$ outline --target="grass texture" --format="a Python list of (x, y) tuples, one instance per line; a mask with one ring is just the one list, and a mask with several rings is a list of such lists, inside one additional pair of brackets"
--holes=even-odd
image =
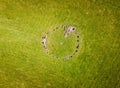
[[(0, 0), (0, 88), (119, 88), (120, 86), (120, 23), (120, 0)], [(51, 57), (47, 55), (41, 43), (41, 38), (47, 31), (52, 31), (54, 27), (62, 26), (60, 25), (66, 25), (75, 26), (80, 36), (80, 47), (79, 51), (72, 59), (65, 61), (61, 59), (56, 59)], [(62, 37), (60, 35), (61, 32), (55, 32), (49, 36), (48, 45), (52, 53), (61, 57), (71, 52), (75, 44), (75, 37), (71, 37), (70, 39), (66, 40)], [(61, 40), (65, 42), (65, 46), (62, 47), (59, 43)], [(56, 46), (53, 49), (49, 43), (50, 43)]]

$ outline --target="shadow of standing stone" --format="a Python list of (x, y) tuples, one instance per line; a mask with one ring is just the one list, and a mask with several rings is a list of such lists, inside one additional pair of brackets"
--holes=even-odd
[(79, 48), (79, 44), (78, 44), (76, 48)]
[(78, 52), (78, 50), (75, 50), (75, 52)]

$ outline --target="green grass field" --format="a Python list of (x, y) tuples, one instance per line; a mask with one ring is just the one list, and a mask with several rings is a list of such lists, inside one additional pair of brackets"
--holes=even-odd
[[(120, 88), (120, 0), (0, 0), (0, 88)], [(72, 59), (64, 61), (63, 59), (57, 59), (50, 56), (46, 53), (41, 43), (41, 38), (46, 32), (51, 31), (56, 27), (60, 26), (65, 25), (75, 26), (80, 36), (80, 47), (79, 51)], [(74, 50), (73, 48), (75, 44), (75, 38), (71, 36), (71, 39), (65, 40), (60, 36), (60, 32), (55, 32), (49, 36), (48, 46), (53, 54), (62, 57)], [(64, 41), (66, 45), (62, 47), (59, 43)], [(54, 48), (51, 47), (51, 42), (54, 46)]]

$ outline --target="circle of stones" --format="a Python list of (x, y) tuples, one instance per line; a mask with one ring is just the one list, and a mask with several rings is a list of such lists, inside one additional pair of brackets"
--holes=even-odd
[[(78, 33), (78, 32), (75, 31), (74, 33), (75, 33), (77, 44), (76, 43), (75, 49), (73, 53), (69, 55), (64, 57), (65, 58), (61, 58), (55, 55), (49, 53), (49, 48), (48, 50), (47, 45), (44, 45), (42, 41), (42, 45), (44, 46), (44, 50), (45, 49), (47, 54), (53, 58), (55, 58), (59, 59), (59, 58), (64, 60), (68, 60), (72, 58), (78, 53), (80, 46), (80, 37)], [(65, 32), (66, 28), (70, 27), (69, 26), (65, 26), (61, 25), (63, 26), (59, 26), (63, 28), (64, 32)], [(59, 27), (54, 28), (51, 32), (55, 32), (58, 28), (59, 30)], [(45, 35), (44, 37), (43, 35), (42, 39), (46, 37), (45, 36), (47, 37), (47, 36), (50, 32), (47, 32)]]

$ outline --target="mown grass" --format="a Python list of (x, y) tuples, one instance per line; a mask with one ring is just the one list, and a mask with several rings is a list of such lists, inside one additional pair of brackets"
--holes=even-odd
[[(120, 84), (120, 68), (119, 63), (120, 65), (120, 39), (119, 41), (120, 33), (120, 26), (119, 22), (120, 18), (120, 1), (118, 0), (70, 0), (72, 1), (64, 0), (45, 0), (47, 1), (41, 0), (0, 0), (0, 88), (119, 88)], [(79, 53), (74, 57), (70, 60), (66, 61), (59, 59), (55, 59), (46, 54), (43, 47), (40, 42), (41, 42), (41, 38), (47, 31), (51, 31), (53, 27), (64, 25), (71, 25), (76, 26), (78, 32), (79, 32), (81, 39), (80, 45), (81, 47)]]

